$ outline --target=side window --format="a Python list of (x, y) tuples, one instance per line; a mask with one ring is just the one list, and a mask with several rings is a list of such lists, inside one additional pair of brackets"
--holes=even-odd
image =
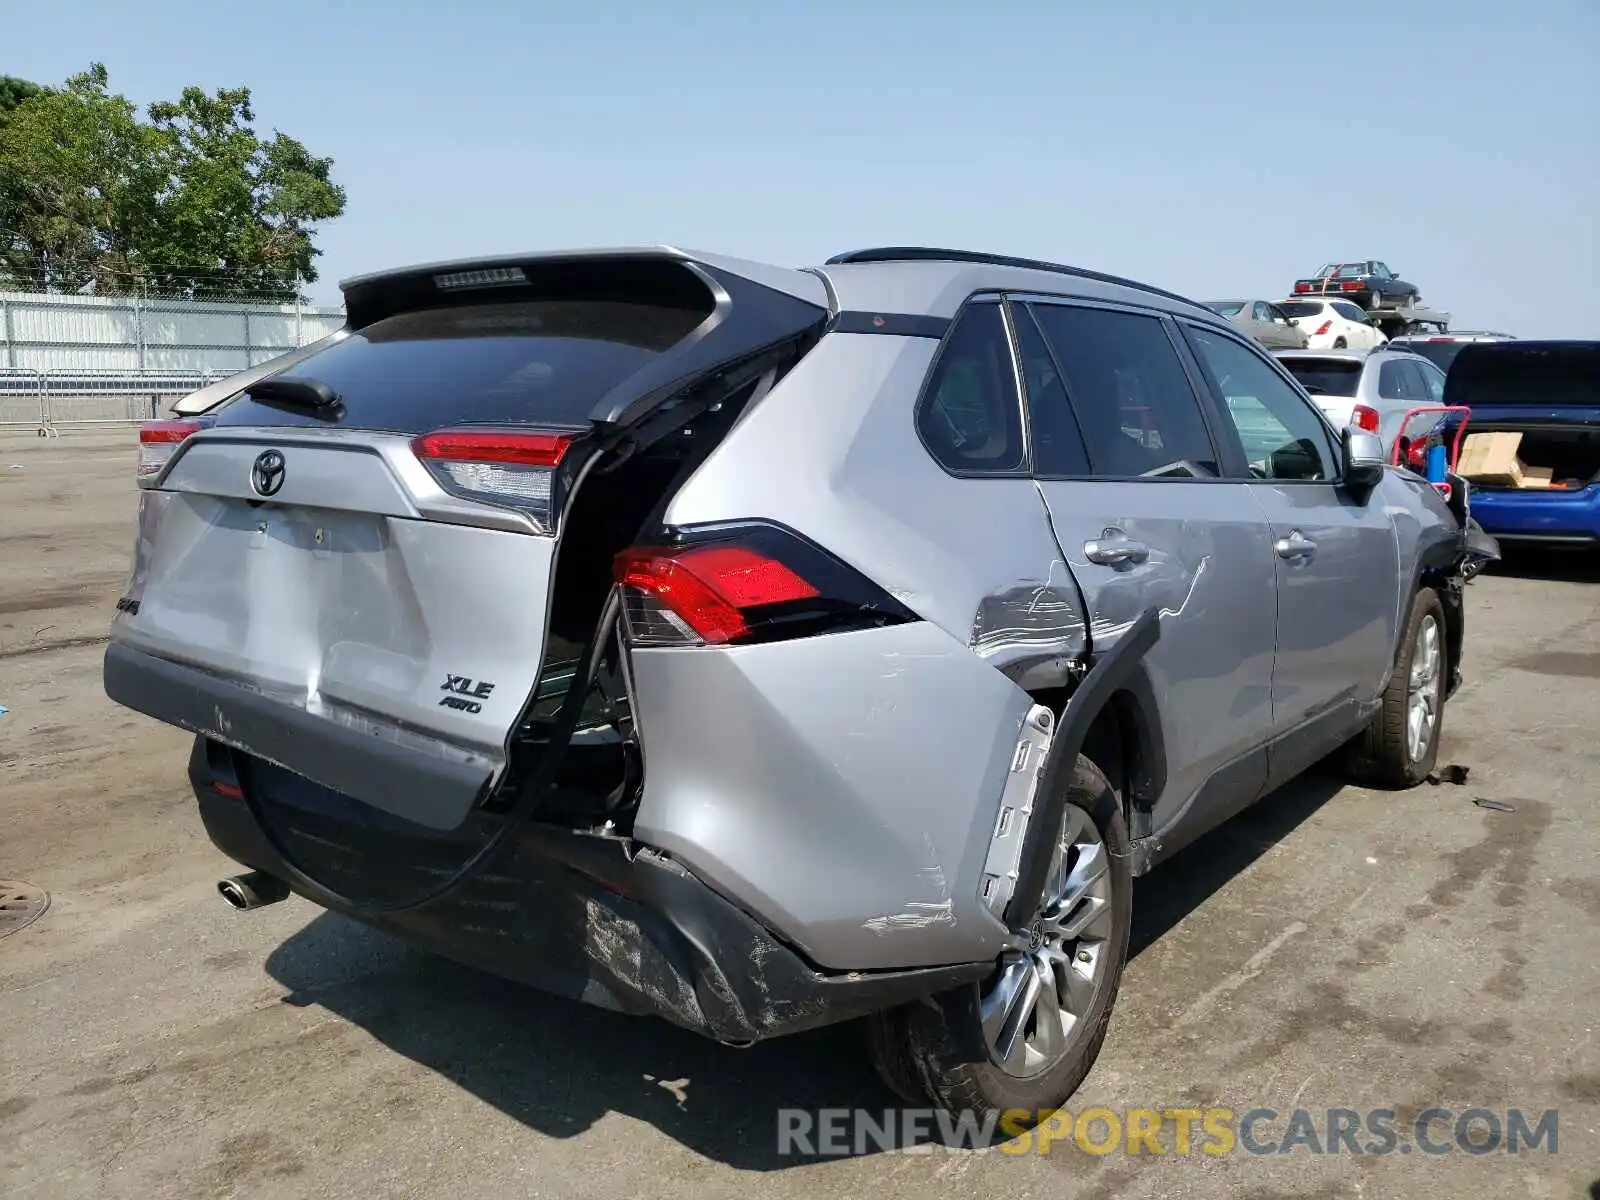
[(1137, 314), (1085, 307), (1044, 304), (1031, 306), (1056, 360), (1060, 364), (1094, 474), (1103, 476), (1186, 475), (1216, 476), (1221, 473), (1197, 397), (1161, 319)]
[(1412, 365), (1422, 376), (1427, 391), (1426, 402), (1432, 404), (1442, 404), (1444, 395), (1445, 375), (1431, 363), (1419, 362)]
[(1335, 312), (1349, 320), (1363, 324), (1368, 323), (1367, 314), (1356, 306), (1346, 301), (1339, 301), (1331, 303)]
[(1271, 323), (1276, 315), (1269, 305), (1261, 301), (1255, 301), (1253, 308), (1253, 319), (1259, 322)]
[(1201, 362), (1224, 400), (1226, 412), (1238, 432), (1252, 477), (1267, 479), (1329, 481), (1337, 476), (1336, 462), (1326, 424), (1308, 402), (1260, 356), (1229, 337), (1189, 326), (1187, 333)]
[(995, 472), (1019, 469), (1023, 460), (1020, 409), (1012, 357), (999, 304), (979, 303), (969, 306), (958, 319), (938, 357), (917, 412), (917, 427), (930, 452), (947, 469), (958, 472)]
[(1065, 386), (1039, 328), (1026, 308), (1017, 305), (1014, 310), (1027, 399), (1035, 474), (1058, 476), (1085, 476), (1091, 473), (1083, 440)]
[(1378, 384), (1380, 397), (1384, 399), (1402, 400), (1410, 398), (1412, 393), (1412, 386), (1408, 369), (1410, 365), (1402, 360), (1389, 360), (1381, 364)]

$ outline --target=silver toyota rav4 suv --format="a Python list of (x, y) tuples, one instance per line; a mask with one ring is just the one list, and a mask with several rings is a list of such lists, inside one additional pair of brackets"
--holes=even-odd
[(1275, 361), (1208, 309), (1139, 283), (1052, 264), (914, 247), (856, 252), (801, 271), (664, 248), (579, 252), (413, 267), (346, 282), (347, 329), (185, 403), (203, 415), (143, 430), (137, 559), (105, 653), (104, 686), (115, 701), (196, 734), (189, 770), (207, 832), (248, 870), (219, 884), (236, 908), (299, 895), (467, 963), (615, 1010), (658, 1015), (732, 1045), (862, 1016), (878, 1070), (904, 1096), (954, 1107), (1051, 1111), (1077, 1089), (1101, 1046), (1127, 952), (1134, 878), (1333, 751), (1379, 785), (1414, 785), (1430, 771), (1462, 651), (1463, 515), (1356, 429), (1337, 432)]

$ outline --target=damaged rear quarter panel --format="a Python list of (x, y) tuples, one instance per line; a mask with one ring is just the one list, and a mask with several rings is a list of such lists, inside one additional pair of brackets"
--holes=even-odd
[(984, 860), (1029, 697), (1023, 689), (1060, 686), (1086, 647), (1086, 623), (1077, 584), (1061, 558), (1037, 484), (1023, 475), (965, 480), (942, 470), (916, 436), (915, 405), (939, 345), (933, 339), (834, 332), (823, 339), (731, 432), (668, 504), (668, 526), (764, 519), (793, 528), (877, 583), (928, 624), (729, 651), (644, 651), (635, 655), (646, 782), (635, 832), (668, 848), (826, 966), (862, 969), (976, 960), (996, 952), (1001, 926), (977, 900)]
[(923, 622), (794, 641), (732, 648), (646, 649), (634, 652), (634, 683), (647, 766), (634, 836), (673, 855), (823, 967), (839, 970), (921, 966), (988, 959), (1000, 950), (1006, 931), (979, 901), (978, 891), (999, 799), (1030, 701), (1025, 693), (936, 626)]

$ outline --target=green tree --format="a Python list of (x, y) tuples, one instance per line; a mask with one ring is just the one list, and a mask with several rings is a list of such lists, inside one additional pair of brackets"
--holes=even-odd
[(113, 250), (121, 234), (139, 224), (153, 180), (149, 176), (151, 140), (132, 103), (108, 92), (106, 71), (99, 65), (69, 80), (64, 89), (38, 92), (13, 107), (0, 131), (0, 269), (22, 286), (73, 292), (100, 281), (107, 253)]
[(7, 114), (26, 100), (43, 93), (46, 89), (35, 83), (16, 77), (0, 75), (0, 125), (4, 124)]
[(316, 277), (315, 225), (343, 214), (345, 191), (331, 180), (332, 160), (314, 156), (297, 140), (277, 131), (269, 140), (258, 136), (248, 88), (220, 89), (212, 94), (190, 86), (174, 101), (151, 104), (143, 118), (129, 101), (110, 92), (105, 68), (97, 64), (59, 90), (40, 91), (19, 102), (0, 131), (0, 268), (15, 279), (52, 290), (290, 299)]

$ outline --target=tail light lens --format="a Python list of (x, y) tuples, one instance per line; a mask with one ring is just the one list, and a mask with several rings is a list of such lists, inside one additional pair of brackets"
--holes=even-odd
[(518, 508), (529, 515), (545, 531), (553, 530), (557, 471), (580, 435), (572, 431), (544, 431), (451, 429), (435, 431), (416, 438), (412, 444), (413, 451), (443, 489), (462, 498)]
[(916, 620), (916, 616), (864, 576), (792, 532), (773, 526), (755, 524), (691, 534), (671, 545), (630, 547), (614, 558), (614, 580), (622, 589), (629, 642), (639, 647), (717, 645), (763, 642)]
[(1374, 408), (1361, 404), (1356, 404), (1353, 409), (1350, 423), (1356, 427), (1366, 432), (1377, 433), (1380, 427), (1380, 414)]
[(1364, 285), (1358, 281), (1347, 281), (1342, 284), (1342, 290), (1349, 292), (1356, 292), (1364, 290)]
[(1323, 322), (1317, 329), (1314, 336), (1322, 336), (1329, 332), (1332, 323), (1331, 319)]
[(203, 422), (179, 420), (162, 420), (144, 423), (138, 430), (139, 450), (135, 475), (140, 479), (156, 476), (164, 469), (183, 442), (206, 427)]
[(1312, 289), (1312, 285), (1307, 282), (1297, 282), (1294, 286), (1294, 292), (1298, 294), (1309, 293)]

